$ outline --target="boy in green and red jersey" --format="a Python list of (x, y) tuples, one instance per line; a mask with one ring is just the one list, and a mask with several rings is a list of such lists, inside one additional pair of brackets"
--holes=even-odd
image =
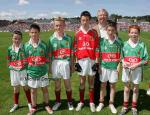
[(28, 66), (27, 65), (28, 80), (28, 84), (30, 88), (31, 86), (31, 94), (32, 108), (28, 115), (30, 115), (34, 114), (37, 110), (37, 89), (40, 88), (41, 88), (43, 93), (45, 106), (46, 111), (50, 114), (54, 113), (53, 112), (49, 105), (49, 97), (48, 90), (47, 86), (49, 85), (48, 72), (48, 48), (45, 42), (44, 42), (39, 38), (40, 32), (40, 27), (36, 24), (32, 24), (30, 27), (29, 34), (31, 38), (30, 39), (25, 45), (25, 51), (27, 56), (27, 60)]
[(61, 78), (65, 79), (64, 80), (64, 84), (65, 86), (68, 103), (68, 106), (69, 110), (73, 110), (72, 97), (72, 91), (70, 79), (71, 73), (72, 60), (73, 56), (72, 45), (72, 37), (68, 36), (64, 31), (65, 27), (65, 21), (62, 17), (58, 17), (54, 19), (54, 27), (55, 31), (53, 35), (50, 37), (49, 42), (49, 52), (50, 60), (52, 64), (51, 63), (52, 77), (56, 79), (55, 82), (55, 90), (56, 102), (52, 109), (55, 110), (57, 110), (61, 105), (61, 100), (60, 96), (61, 90)]
[(129, 39), (129, 40), (124, 43), (123, 50), (123, 65), (122, 80), (125, 84), (124, 89), (124, 101), (122, 110), (120, 114), (120, 115), (124, 115), (127, 111), (128, 109), (128, 105), (130, 90), (130, 82), (134, 83), (133, 84), (133, 88), (132, 105), (132, 113), (133, 115), (137, 115), (138, 114), (137, 111), (136, 106), (137, 108), (137, 103), (139, 87), (139, 83), (141, 82), (142, 74), (142, 66), (148, 63), (148, 55), (146, 47), (144, 43), (144, 42), (141, 41), (139, 37), (140, 35), (140, 27), (137, 25), (131, 25), (129, 28), (129, 33), (128, 31)]
[(100, 77), (101, 85), (100, 98), (100, 102), (97, 108), (96, 109), (97, 112), (101, 111), (104, 106), (104, 98), (106, 89), (106, 85), (109, 80), (110, 86), (110, 92), (109, 107), (112, 113), (116, 114), (117, 112), (116, 108), (114, 106), (115, 89), (115, 85), (118, 80), (118, 76), (117, 67), (119, 63), (121, 60), (122, 47), (122, 43), (120, 39), (116, 35), (117, 31), (117, 27), (115, 22), (111, 21), (107, 24), (106, 31), (107, 29), (108, 38), (101, 38), (100, 44), (101, 60), (101, 66)]
[(13, 32), (12, 41), (13, 43), (12, 44), (8, 49), (8, 64), (10, 72), (11, 85), (14, 87), (14, 105), (12, 109), (9, 111), (11, 112), (15, 111), (19, 106), (18, 104), (19, 98), (20, 86), (23, 86), (23, 88), (25, 92), (28, 102), (29, 110), (31, 109), (31, 97), (29, 88), (27, 86), (27, 82), (26, 77), (27, 79), (26, 64), (27, 66), (26, 62), (26, 58), (24, 46), (21, 42), (22, 40), (22, 33), (19, 31), (15, 31)]

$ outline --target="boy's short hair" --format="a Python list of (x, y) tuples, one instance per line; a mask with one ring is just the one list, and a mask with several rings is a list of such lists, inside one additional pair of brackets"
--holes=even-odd
[(21, 36), (22, 39), (22, 32), (18, 30), (14, 30), (16, 31), (13, 31), (13, 35), (16, 34)]
[(37, 29), (40, 33), (40, 26), (39, 25), (34, 23), (35, 24), (31, 24), (30, 27), (30, 31), (33, 27), (33, 29)]
[(55, 16), (54, 21), (60, 21), (65, 22), (65, 19), (64, 18), (59, 16), (60, 17), (56, 17)]
[(80, 16), (81, 19), (82, 16), (86, 16), (90, 18), (88, 19), (91, 19), (91, 15), (89, 11), (83, 11)]
[(117, 23), (115, 21), (111, 20), (107, 20), (107, 24), (108, 22), (107, 27), (109, 26), (114, 27), (117, 31)]
[(129, 25), (128, 31), (129, 33), (132, 28), (134, 29), (137, 29), (140, 35), (140, 26), (136, 25), (131, 25), (130, 27)]

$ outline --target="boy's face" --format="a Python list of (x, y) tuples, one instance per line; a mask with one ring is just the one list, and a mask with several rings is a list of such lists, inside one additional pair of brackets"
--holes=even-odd
[(65, 25), (64, 21), (54, 21), (54, 28), (56, 32), (60, 33), (64, 32)]
[(40, 32), (36, 29), (32, 28), (31, 27), (29, 34), (32, 39), (39, 39)]
[(99, 11), (97, 15), (98, 22), (102, 24), (102, 23), (106, 23), (107, 21), (107, 17), (108, 19), (106, 12), (103, 11)]
[(131, 28), (129, 33), (128, 34), (131, 39), (138, 39), (139, 35), (139, 33), (137, 29)]
[(20, 44), (22, 39), (20, 35), (16, 34), (13, 34), (12, 39), (13, 44), (19, 45)]
[(107, 28), (107, 33), (109, 37), (114, 37), (115, 33), (116, 35), (116, 31), (115, 27), (109, 26)]
[(81, 20), (80, 18), (81, 22), (81, 25), (84, 27), (89, 26), (90, 22), (90, 18), (87, 16), (81, 16)]

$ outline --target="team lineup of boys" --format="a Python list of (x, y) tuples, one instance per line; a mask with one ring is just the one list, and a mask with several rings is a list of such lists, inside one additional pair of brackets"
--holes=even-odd
[[(109, 82), (110, 90), (109, 107), (112, 113), (115, 114), (118, 112), (114, 105), (115, 103), (115, 85), (118, 80), (119, 73), (120, 63), (122, 63), (122, 80), (124, 83), (124, 94), (123, 105), (122, 109), (119, 113), (119, 115), (125, 115), (129, 109), (128, 107), (129, 101), (130, 87), (130, 83), (134, 84), (133, 85), (132, 106), (132, 115), (138, 115), (137, 108), (138, 88), (142, 75), (142, 65), (147, 64), (148, 62), (148, 55), (146, 47), (144, 43), (139, 39), (140, 35), (140, 27), (137, 25), (133, 25), (129, 26), (128, 33), (129, 39), (123, 43), (119, 37), (117, 33), (117, 26), (115, 22), (111, 21), (107, 21), (108, 17), (108, 12), (104, 9), (102, 9), (97, 11), (98, 25), (92, 28), (91, 29), (90, 24), (91, 14), (87, 11), (83, 11), (80, 16), (80, 20), (81, 24), (80, 27), (76, 33), (74, 39), (68, 35), (64, 32), (65, 28), (65, 21), (62, 17), (58, 17), (54, 19), (54, 33), (49, 39), (48, 46), (40, 37), (40, 28), (37, 24), (33, 24), (30, 26), (29, 33), (30, 38), (28, 42), (22, 45), (22, 33), (19, 31), (14, 31), (12, 38), (12, 45), (8, 49), (8, 66), (10, 70), (11, 85), (13, 86), (14, 90), (14, 105), (9, 112), (12, 112), (19, 108), (19, 94), (20, 86), (23, 86), (27, 99), (28, 103), (29, 111), (28, 115), (31, 115), (37, 112), (37, 89), (41, 87), (43, 95), (44, 106), (46, 110), (49, 114), (53, 114), (53, 110), (54, 111), (58, 110), (61, 105), (61, 78), (63, 78), (66, 92), (68, 108), (70, 111), (74, 109), (72, 98), (72, 91), (70, 79), (71, 74), (74, 70), (78, 72), (80, 81), (79, 94), (80, 100), (75, 109), (76, 111), (80, 111), (84, 105), (84, 96), (86, 79), (88, 80), (89, 90), (89, 104), (91, 112), (99, 112), (103, 109), (104, 105), (104, 99), (106, 92), (107, 81)], [(56, 101), (52, 108), (50, 107), (49, 102), (49, 98), (48, 87), (49, 83), (48, 74), (50, 72), (55, 80), (55, 91)], [(96, 72), (98, 72), (98, 80), (101, 82), (100, 89), (99, 103), (97, 107), (95, 107), (94, 100), (94, 81)]]

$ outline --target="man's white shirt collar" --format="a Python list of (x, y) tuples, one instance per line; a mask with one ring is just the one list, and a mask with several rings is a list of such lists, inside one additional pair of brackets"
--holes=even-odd
[(108, 39), (107, 31), (106, 30), (106, 26), (104, 27), (99, 24), (98, 23), (99, 34), (100, 32), (100, 37), (103, 38)]

